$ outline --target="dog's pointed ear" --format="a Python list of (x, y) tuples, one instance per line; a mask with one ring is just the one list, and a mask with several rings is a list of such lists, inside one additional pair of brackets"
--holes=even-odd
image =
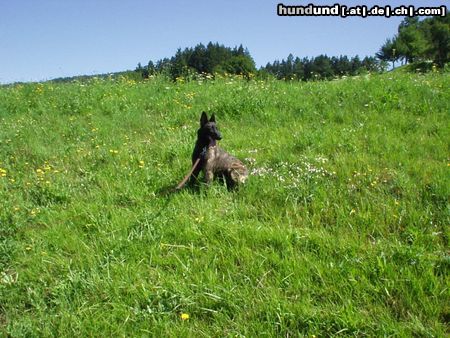
[(200, 127), (202, 127), (208, 122), (208, 118), (206, 112), (203, 111), (201, 116), (200, 123)]
[(208, 120), (211, 122), (215, 122), (214, 123), (216, 122), (215, 118), (215, 114), (214, 113), (210, 116), (212, 117)]

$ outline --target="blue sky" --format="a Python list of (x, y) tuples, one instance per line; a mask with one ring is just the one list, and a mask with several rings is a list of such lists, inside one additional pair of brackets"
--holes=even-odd
[[(317, 5), (333, 5), (335, 1), (210, 0), (170, 1), (146, 0), (0, 0), (0, 83), (19, 81), (38, 81), (64, 76), (113, 72), (135, 68), (138, 62), (145, 64), (149, 61), (172, 56), (178, 47), (184, 48), (211, 41), (233, 47), (241, 43), (248, 48), (258, 67), (276, 59), (286, 58), (289, 53), (302, 57), (323, 54), (332, 55), (374, 55), (386, 38), (395, 35), (401, 17), (384, 18), (292, 17), (277, 17), (276, 7), (279, 2), (289, 5), (306, 5), (311, 2)], [(341, 1), (345, 5), (388, 5), (440, 6), (446, 1)]]

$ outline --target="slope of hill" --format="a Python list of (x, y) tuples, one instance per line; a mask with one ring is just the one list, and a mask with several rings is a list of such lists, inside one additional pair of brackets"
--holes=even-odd
[[(449, 187), (449, 75), (387, 74), (322, 82), (244, 81), (237, 76), (185, 83), (166, 82), (158, 77), (138, 83), (128, 79), (95, 79), (87, 82), (26, 84), (0, 88), (0, 305), (0, 333), (7, 336), (143, 336), (239, 336), (354, 335), (445, 336), (450, 314), (448, 291)], [(223, 137), (222, 146), (246, 162), (252, 173), (247, 186), (231, 194), (217, 182), (210, 189), (186, 190), (172, 196), (157, 193), (177, 183), (188, 169), (201, 110), (215, 111)]]

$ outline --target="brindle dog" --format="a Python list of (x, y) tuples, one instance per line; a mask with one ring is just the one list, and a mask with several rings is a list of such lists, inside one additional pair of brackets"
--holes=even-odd
[(209, 121), (206, 113), (202, 112), (200, 123), (200, 128), (197, 132), (198, 136), (192, 156), (193, 165), (199, 157), (200, 161), (192, 175), (192, 180), (197, 181), (198, 174), (203, 170), (206, 182), (209, 186), (215, 175), (219, 177), (224, 178), (229, 190), (234, 188), (238, 185), (244, 183), (248, 177), (248, 170), (241, 161), (229, 154), (217, 145), (217, 141), (222, 139), (222, 137), (216, 126), (215, 116), (213, 113)]

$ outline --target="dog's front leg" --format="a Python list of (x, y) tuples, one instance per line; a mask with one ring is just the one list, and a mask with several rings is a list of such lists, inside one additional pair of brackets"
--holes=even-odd
[(205, 173), (206, 184), (209, 185), (212, 183), (214, 176), (213, 171), (211, 170), (206, 170)]

